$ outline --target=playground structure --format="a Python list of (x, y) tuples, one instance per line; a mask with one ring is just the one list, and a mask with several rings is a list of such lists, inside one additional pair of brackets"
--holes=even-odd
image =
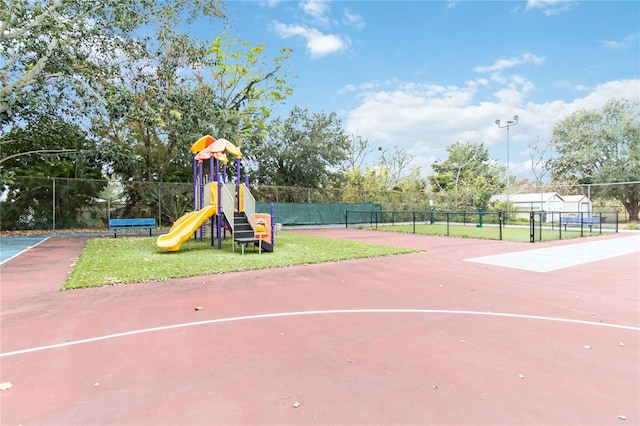
[[(193, 163), (194, 201), (193, 210), (179, 218), (172, 226), (168, 233), (157, 237), (157, 247), (176, 252), (183, 243), (193, 236), (202, 242), (205, 233), (204, 228), (205, 221), (210, 220), (211, 247), (217, 239), (217, 249), (222, 249), (222, 240), (226, 238), (227, 230), (232, 234), (234, 250), (236, 244), (240, 244), (244, 254), (244, 247), (249, 244), (254, 244), (259, 247), (260, 252), (265, 251), (272, 252), (274, 244), (274, 210), (272, 205), (270, 214), (255, 213), (255, 200), (249, 190), (248, 176), (245, 174), (245, 182), (241, 178), (241, 162), (242, 154), (239, 148), (226, 139), (216, 139), (207, 134), (194, 143), (190, 149), (194, 157)], [(227, 169), (228, 159), (226, 153), (234, 157), (236, 164), (236, 181), (228, 182)], [(209, 160), (208, 174), (205, 170), (204, 163)]]

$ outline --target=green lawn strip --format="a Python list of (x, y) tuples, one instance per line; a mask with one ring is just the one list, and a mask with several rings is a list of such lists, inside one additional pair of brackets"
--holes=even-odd
[(362, 242), (343, 240), (283, 232), (276, 237), (274, 252), (258, 253), (257, 248), (250, 247), (245, 249), (245, 255), (241, 254), (239, 246), (232, 252), (231, 240), (223, 241), (222, 250), (210, 246), (210, 240), (202, 242), (191, 240), (184, 243), (178, 252), (169, 252), (156, 248), (156, 238), (143, 237), (101, 238), (91, 239), (70, 274), (62, 289), (68, 289), (153, 281), (160, 281), (168, 279), (201, 275), (319, 263), (364, 258), (388, 256), (416, 252), (420, 250)]
[[(500, 236), (500, 229), (496, 226), (489, 226), (477, 227), (473, 224), (464, 226), (449, 224), (449, 236), (466, 238), (489, 239), (499, 240)], [(528, 227), (524, 226), (522, 227), (506, 227), (502, 229), (502, 239), (506, 241), (521, 242), (530, 242), (530, 231)], [(415, 234), (447, 236), (447, 224), (416, 224), (415, 229)], [(383, 231), (410, 233), (414, 233), (414, 228), (412, 224), (404, 224), (400, 225), (378, 225), (377, 229)], [(559, 240), (559, 230), (542, 228), (542, 241)], [(580, 236), (580, 231), (578, 227), (577, 229), (562, 230), (562, 239), (576, 238)], [(587, 236), (600, 235), (596, 232), (589, 233), (586, 229), (583, 234)], [(540, 232), (539, 228), (536, 228), (536, 241), (539, 241)]]

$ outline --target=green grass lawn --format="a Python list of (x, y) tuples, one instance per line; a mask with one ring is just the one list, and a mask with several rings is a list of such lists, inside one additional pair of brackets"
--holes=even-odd
[[(500, 230), (498, 226), (486, 225), (480, 228), (472, 224), (465, 225), (449, 224), (448, 235), (455, 237), (486, 239), (493, 239), (498, 240), (500, 237)], [(523, 242), (530, 242), (530, 231), (528, 226), (516, 227), (510, 227), (502, 228), (502, 239), (506, 241)], [(447, 235), (447, 224), (435, 223), (437, 224), (416, 224), (415, 229), (415, 234), (432, 235), (439, 235), (443, 236)], [(395, 225), (378, 225), (377, 229), (383, 231), (410, 233), (414, 233), (414, 228), (412, 224), (399, 224)], [(559, 240), (559, 229), (542, 228), (542, 241)], [(562, 239), (576, 238), (580, 236), (580, 228), (568, 228), (568, 231), (562, 230)], [(585, 236), (599, 235), (598, 232), (589, 233), (588, 228), (583, 231)], [(536, 228), (536, 241), (539, 241), (540, 235), (540, 229)]]
[(90, 240), (69, 276), (63, 288), (68, 289), (153, 281), (161, 281), (167, 279), (239, 271), (272, 268), (363, 258), (387, 256), (415, 252), (419, 250), (361, 242), (335, 239), (282, 232), (277, 236), (273, 253), (266, 252), (260, 253), (252, 248), (245, 249), (245, 255), (241, 255), (239, 247), (232, 253), (231, 240), (224, 241), (221, 250), (211, 246), (209, 241), (200, 242), (193, 240), (184, 243), (178, 252), (169, 252), (156, 248), (156, 237), (95, 238)]

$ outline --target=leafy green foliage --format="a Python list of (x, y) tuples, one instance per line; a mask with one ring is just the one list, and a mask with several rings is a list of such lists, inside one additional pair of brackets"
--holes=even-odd
[[(103, 141), (103, 146), (117, 146), (120, 151), (125, 153), (129, 161), (112, 164), (112, 171), (126, 179), (162, 182), (191, 181), (192, 163), (191, 144), (205, 134), (230, 140), (241, 146), (244, 136), (260, 137), (264, 132), (264, 120), (268, 116), (270, 103), (284, 99), (292, 90), (287, 86), (284, 64), (290, 53), (286, 48), (270, 62), (263, 54), (263, 45), (252, 46), (239, 41), (217, 38), (208, 46), (192, 47), (198, 54), (183, 55), (187, 41), (166, 48), (178, 48), (160, 61), (154, 71), (137, 70), (137, 64), (131, 64), (126, 74), (129, 78), (120, 85), (111, 84), (105, 87), (108, 114), (94, 119), (94, 129)], [(236, 168), (230, 163), (230, 171)]]
[(610, 100), (600, 111), (590, 110), (576, 111), (555, 126), (552, 141), (558, 156), (551, 161), (552, 178), (556, 182), (563, 182), (587, 184), (625, 183), (618, 185), (596, 185), (592, 187), (592, 194), (612, 197), (620, 201), (625, 207), (631, 220), (638, 220), (640, 209), (640, 184), (630, 182), (640, 182), (640, 104), (622, 100)]
[[(78, 226), (82, 211), (90, 209), (105, 184), (95, 184), (88, 180), (74, 180), (72, 184), (60, 184), (55, 187), (53, 181), (42, 181), (42, 177), (94, 179), (101, 176), (101, 158), (96, 154), (95, 145), (78, 126), (63, 121), (59, 119), (44, 116), (23, 128), (15, 128), (0, 139), (0, 158), (8, 159), (2, 163), (3, 171), (2, 190), (6, 192), (6, 199), (2, 203), (2, 229), (51, 229), (54, 214), (53, 203), (53, 191), (56, 191), (55, 221), (58, 228)], [(27, 179), (13, 179), (12, 176), (23, 176)]]
[(456, 142), (447, 148), (448, 158), (442, 162), (437, 161), (431, 166), (435, 173), (428, 177), (432, 192), (447, 194), (449, 209), (461, 209), (472, 204), (480, 208), (486, 208), (489, 198), (500, 189), (500, 176), (503, 170), (498, 164), (490, 159), (488, 149), (482, 144)]
[(314, 188), (327, 187), (336, 176), (344, 169), (350, 140), (342, 128), (342, 124), (335, 113), (318, 113), (310, 114), (307, 110), (296, 106), (285, 120), (277, 119), (270, 125), (267, 137), (263, 140), (252, 139), (247, 152), (259, 184)]
[[(11, 122), (31, 110), (41, 110), (43, 103), (47, 103), (49, 108), (60, 109), (69, 113), (75, 109), (82, 109), (102, 98), (97, 88), (107, 79), (119, 76), (121, 63), (147, 56), (153, 42), (158, 46), (176, 45), (189, 38), (177, 33), (178, 23), (193, 20), (202, 16), (223, 17), (220, 0), (199, 0), (195, 2), (169, 2), (162, 0), (98, 0), (90, 2), (82, 0), (30, 0), (6, 0), (0, 9), (0, 54), (2, 64), (0, 71), (0, 124)], [(135, 37), (136, 31), (142, 28), (156, 32), (146, 40)], [(190, 48), (182, 51), (191, 54)]]

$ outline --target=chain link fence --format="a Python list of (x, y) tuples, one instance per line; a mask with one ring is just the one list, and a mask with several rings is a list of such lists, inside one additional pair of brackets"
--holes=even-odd
[[(107, 229), (110, 218), (154, 217), (159, 227), (168, 227), (177, 219), (194, 208), (193, 183), (157, 183), (129, 181), (76, 179), (28, 176), (24, 177), (14, 177), (9, 181), (1, 182), (0, 193), (0, 231), (25, 230)], [(462, 210), (477, 212), (476, 200), (472, 195), (449, 193), (350, 190), (346, 189), (323, 189), (251, 185), (250, 189), (257, 202), (274, 203), (322, 203), (379, 204), (384, 212), (402, 212), (429, 211), (432, 207), (438, 211), (453, 211)], [(626, 211), (618, 204), (603, 199), (593, 203), (594, 208), (603, 211), (620, 211), (620, 221), (626, 221)], [(462, 213), (461, 222), (476, 221), (469, 218), (472, 213)]]
[(384, 231), (418, 234), (461, 237), (528, 242), (546, 241), (600, 235), (604, 233), (617, 233), (619, 229), (618, 212), (555, 212), (533, 211), (529, 212), (528, 224), (525, 220), (508, 225), (505, 219), (506, 213), (499, 211), (485, 211), (479, 209), (475, 211), (359, 211), (351, 210), (346, 212), (345, 226)]

